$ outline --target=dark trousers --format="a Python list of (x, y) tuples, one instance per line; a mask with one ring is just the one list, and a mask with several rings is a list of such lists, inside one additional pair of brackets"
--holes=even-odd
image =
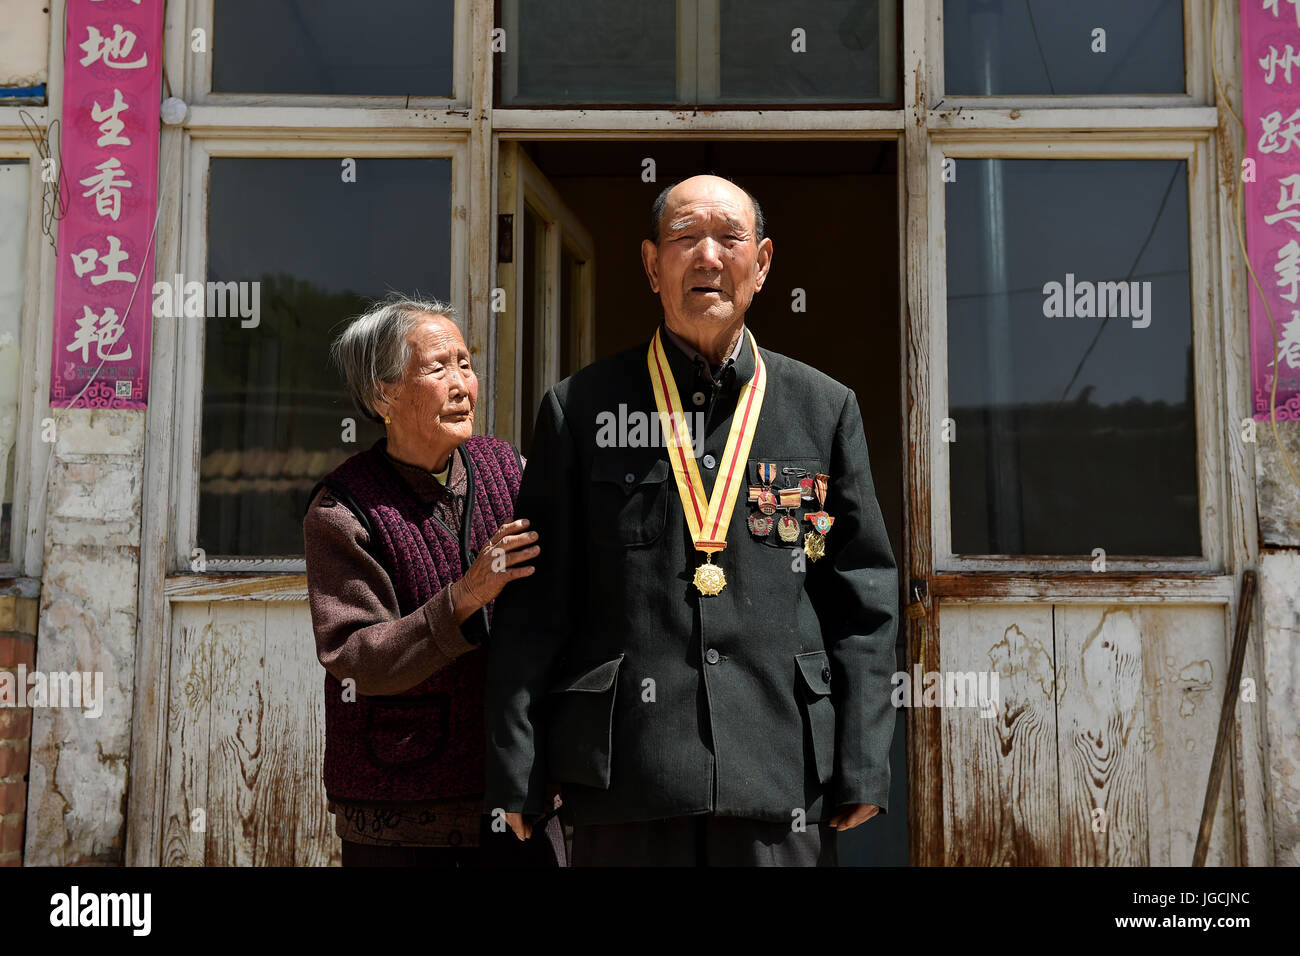
[(770, 822), (705, 814), (631, 823), (574, 826), (572, 866), (837, 866), (836, 831), (822, 824), (808, 823), (805, 832), (794, 831), (789, 823)]
[(467, 867), (526, 868), (550, 868), (567, 866), (563, 827), (557, 817), (552, 817), (542, 829), (536, 829), (530, 839), (521, 842), (508, 828), (504, 833), (492, 831), (490, 817), (484, 816), (480, 834), (480, 844), (476, 847), (384, 846), (342, 840), (342, 866), (347, 867), (416, 867), (439, 868)]

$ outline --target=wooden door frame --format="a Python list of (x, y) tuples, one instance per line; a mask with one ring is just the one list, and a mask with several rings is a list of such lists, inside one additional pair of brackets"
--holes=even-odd
[(500, 216), (511, 215), (510, 262), (500, 262), (501, 236), (494, 248), (493, 271), (504, 302), (504, 310), (494, 314), (494, 359), (491, 384), (494, 397), (492, 434), (519, 444), (523, 436), (518, 433), (525, 401), (536, 402), (541, 396), (521, 396), (519, 386), (522, 379), (523, 296), (518, 280), (528, 254), (525, 224), (525, 205), (548, 225), (544, 256), (547, 274), (542, 297), (545, 351), (538, 365), (537, 381), (554, 383), (562, 377), (560, 366), (562, 325), (558, 271), (562, 266), (562, 248), (567, 245), (582, 263), (584, 283), (574, 290), (579, 323), (578, 349), (580, 365), (589, 364), (594, 357), (594, 291), (596, 250), (590, 232), (564, 200), (552, 183), (528, 156), (518, 141), (506, 140), (497, 147), (497, 192), (494, 206), (498, 231), (505, 225)]
[[(1206, 569), (1132, 569), (1099, 577), (1074, 575), (1028, 561), (999, 569), (936, 570), (935, 519), (936, 468), (934, 429), (938, 410), (946, 405), (945, 369), (934, 368), (934, 345), (945, 310), (935, 272), (944, 268), (942, 199), (932, 195), (946, 146), (984, 142), (991, 155), (1004, 155), (1012, 139), (1079, 145), (1106, 135), (1192, 144), (1187, 151), (1189, 191), (1204, 186), (1200, 218), (1192, 211), (1193, 225), (1204, 233), (1189, 236), (1195, 295), (1192, 304), (1212, 316), (1246, 316), (1247, 288), (1235, 278), (1245, 272), (1231, 228), (1232, 195), (1214, 170), (1240, 168), (1244, 139), (1225, 109), (1213, 105), (1212, 58), (1225, 82), (1240, 77), (1240, 31), (1235, 17), (1221, 14), (1218, 34), (1211, 36), (1209, 9), (1189, 1), (1184, 3), (1187, 92), (1177, 97), (945, 98), (943, 88), (942, 0), (910, 0), (903, 26), (903, 127), (905, 347), (907, 467), (904, 472), (908, 595), (920, 594), (924, 615), (902, 617), (908, 664), (940, 661), (941, 602), (1143, 603), (1152, 602), (1219, 604), (1228, 608), (1227, 643), (1242, 570), (1258, 562), (1253, 458), (1235, 437), (1242, 419), (1250, 417), (1247, 322), (1197, 319), (1194, 332), (1203, 336), (1196, 370), (1217, 400), (1207, 414), (1198, 414), (1198, 489), (1213, 494), (1211, 528), (1204, 521)], [(907, 708), (909, 855), (912, 866), (945, 864), (941, 708)], [(1233, 726), (1233, 791), (1238, 864), (1272, 863), (1263, 706)], [(1263, 661), (1257, 610), (1244, 675), (1262, 681)]]

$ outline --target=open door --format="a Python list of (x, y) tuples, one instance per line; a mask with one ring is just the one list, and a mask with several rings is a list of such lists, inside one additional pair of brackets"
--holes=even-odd
[(492, 384), (496, 398), (494, 435), (515, 442), (527, 456), (532, 435), (536, 411), (547, 388), (592, 362), (595, 282), (594, 244), (590, 234), (518, 143), (506, 141), (499, 145), (497, 283), (502, 299), (496, 327), (496, 376)]

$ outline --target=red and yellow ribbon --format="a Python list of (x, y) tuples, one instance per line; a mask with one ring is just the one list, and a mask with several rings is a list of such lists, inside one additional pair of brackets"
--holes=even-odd
[(695, 548), (708, 554), (724, 550), (731, 517), (739, 491), (747, 486), (746, 464), (762, 406), (766, 381), (766, 369), (752, 333), (747, 328), (742, 331), (747, 337), (756, 362), (754, 374), (741, 390), (711, 496), (705, 494), (696, 461), (690, 451), (692, 444), (678, 391), (667, 361), (659, 332), (652, 339), (647, 359), (654, 395), (667, 443), (669, 456), (687, 523)]

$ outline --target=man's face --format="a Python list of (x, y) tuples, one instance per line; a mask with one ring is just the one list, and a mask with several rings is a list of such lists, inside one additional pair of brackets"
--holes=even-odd
[(660, 227), (659, 242), (642, 241), (643, 262), (652, 288), (660, 296), (670, 328), (702, 330), (725, 327), (744, 316), (755, 293), (761, 288), (770, 265), (773, 245), (768, 237), (760, 245), (755, 241), (753, 209), (745, 193), (730, 183), (713, 176), (696, 176), (681, 183), (671, 192)]

